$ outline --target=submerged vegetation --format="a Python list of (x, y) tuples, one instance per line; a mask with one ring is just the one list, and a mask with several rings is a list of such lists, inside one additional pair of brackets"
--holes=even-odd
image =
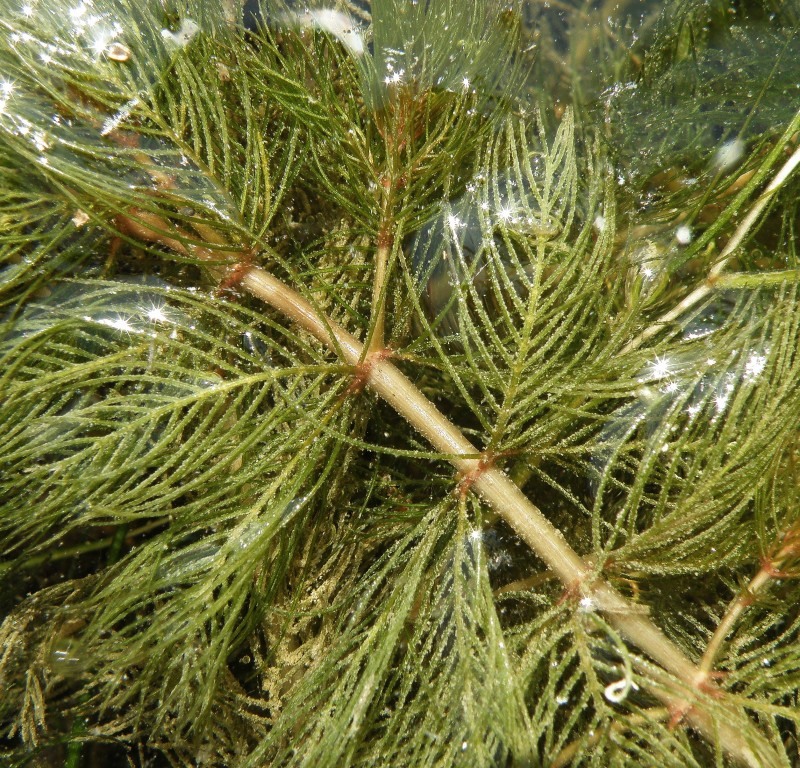
[(800, 5), (796, 2), (496, 2), (492, 0), (391, 0), (306, 6), (189, 0), (0, 0), (0, 577), (4, 621), (0, 627), (0, 758), (4, 765), (413, 766), (800, 766), (800, 258), (798, 253), (800, 128)]

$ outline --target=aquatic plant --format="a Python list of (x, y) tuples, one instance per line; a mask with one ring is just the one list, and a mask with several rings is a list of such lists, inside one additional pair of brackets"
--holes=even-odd
[(796, 766), (800, 665), (798, 468), (800, 300), (797, 251), (800, 55), (798, 4), (702, 2), (587, 4), (380, 0), (358, 5), (121, 0), (0, 0), (0, 433), (3, 624), (0, 628), (1, 754), (9, 765), (116, 762), (235, 766), (698, 766)]

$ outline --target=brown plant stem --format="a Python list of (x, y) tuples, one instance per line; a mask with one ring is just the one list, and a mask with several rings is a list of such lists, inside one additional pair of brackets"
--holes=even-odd
[(762, 567), (745, 588), (740, 591), (729, 605), (724, 616), (717, 626), (698, 667), (698, 671), (703, 679), (710, 679), (719, 652), (725, 640), (747, 608), (753, 604), (755, 598), (769, 583), (773, 577), (768, 568)]
[(388, 265), (391, 245), (381, 240), (382, 235), (379, 235), (379, 242), (376, 252), (376, 258), (373, 283), (372, 310), (373, 326), (367, 350), (370, 353), (383, 349), (385, 342), (385, 295)]
[[(607, 583), (592, 573), (582, 558), (571, 548), (562, 535), (500, 469), (485, 465), (478, 450), (416, 387), (404, 374), (382, 355), (364, 360), (362, 344), (343, 329), (321, 316), (303, 297), (266, 271), (254, 267), (241, 279), (241, 287), (295, 321), (325, 345), (335, 350), (352, 366), (366, 365), (366, 384), (400, 414), (440, 452), (448, 455), (450, 463), (465, 477), (474, 476), (474, 488), (559, 577), (569, 589), (575, 588), (591, 605), (604, 613), (612, 625), (637, 646), (684, 683), (689, 690), (697, 690), (698, 668), (644, 614)], [(683, 712), (690, 723), (712, 741), (719, 737), (724, 749), (741, 763), (752, 768), (768, 768), (777, 758), (765, 740), (757, 748), (760, 758), (738, 729), (725, 722), (718, 722), (680, 696), (660, 689), (654, 692), (671, 710)]]
[[(385, 345), (385, 310), (389, 262), (394, 240), (395, 223), (393, 218), (394, 194), (397, 183), (394, 172), (386, 172), (378, 186), (380, 198), (380, 218), (376, 241), (376, 246), (371, 312), (372, 325), (366, 351), (372, 353), (383, 349)], [(395, 144), (387, 140), (387, 148), (391, 156)], [(389, 166), (395, 166), (393, 161)]]
[[(766, 740), (751, 727), (749, 736), (759, 744), (752, 744), (731, 721), (747, 719), (737, 706), (730, 720), (715, 720), (696, 705), (701, 683), (707, 683), (690, 659), (648, 619), (639, 606), (630, 602), (600, 576), (572, 549), (563, 536), (500, 468), (495, 467), (432, 402), (389, 360), (390, 352), (384, 349), (369, 353), (359, 340), (314, 308), (304, 297), (267, 271), (248, 264), (238, 272), (238, 286), (285, 315), (354, 367), (356, 378), (383, 399), (447, 459), (478, 494), (502, 517), (561, 580), (570, 594), (581, 597), (584, 607), (604, 613), (612, 626), (678, 680), (662, 679), (652, 692), (713, 743), (718, 739), (726, 752), (748, 768), (769, 768), (779, 765), (779, 759)], [(191, 245), (186, 233), (153, 214), (135, 210), (133, 218), (120, 217), (116, 225), (127, 234), (164, 245), (183, 254), (191, 254), (202, 259), (218, 261), (220, 253), (232, 254), (231, 249), (216, 251)], [(219, 235), (210, 240), (222, 247)]]
[(762, 561), (761, 568), (751, 580), (734, 598), (729, 605), (722, 619), (716, 628), (701, 660), (698, 670), (705, 680), (712, 677), (715, 663), (724, 642), (743, 614), (756, 600), (759, 594), (769, 587), (775, 579), (796, 578), (800, 575), (796, 566), (800, 552), (800, 523), (797, 523), (778, 539)]

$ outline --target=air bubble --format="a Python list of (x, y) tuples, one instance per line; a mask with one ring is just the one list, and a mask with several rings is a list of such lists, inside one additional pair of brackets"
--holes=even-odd
[(106, 46), (104, 51), (107, 57), (112, 60), (118, 62), (124, 62), (129, 60), (131, 56), (131, 52), (129, 48), (120, 42), (113, 42)]
[(730, 169), (739, 163), (743, 157), (745, 152), (745, 144), (740, 138), (736, 138), (721, 145), (715, 153), (712, 163), (713, 167), (721, 171), (725, 171)]
[(185, 18), (181, 23), (180, 28), (174, 32), (166, 28), (161, 30), (161, 36), (168, 44), (178, 48), (186, 47), (200, 31), (199, 25), (192, 18)]
[(675, 231), (675, 239), (679, 245), (688, 245), (692, 240), (692, 232), (690, 228), (686, 225), (680, 225)]
[(57, 639), (52, 645), (49, 656), (49, 665), (52, 672), (65, 678), (77, 676), (84, 671), (86, 663), (82, 653), (81, 643), (74, 637)]

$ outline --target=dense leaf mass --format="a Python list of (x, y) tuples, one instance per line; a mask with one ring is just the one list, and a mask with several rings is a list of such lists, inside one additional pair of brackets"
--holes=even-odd
[[(3, 765), (344, 766), (800, 766), (800, 259), (798, 252), (800, 133), (799, 3), (672, 0), (666, 3), (449, 0), (315, 3), (178, 0), (0, 0), (0, 722)], [(374, 387), (373, 371), (387, 359), (467, 437), (476, 453), (456, 456), (428, 443), (411, 407)], [(540, 544), (477, 487), (485, 479), (514, 483), (549, 521)], [(267, 298), (244, 278), (268, 272), (298, 301)], [(344, 348), (349, 338), (364, 352), (355, 366)], [(551, 551), (566, 552), (564, 571), (554, 565)]]

